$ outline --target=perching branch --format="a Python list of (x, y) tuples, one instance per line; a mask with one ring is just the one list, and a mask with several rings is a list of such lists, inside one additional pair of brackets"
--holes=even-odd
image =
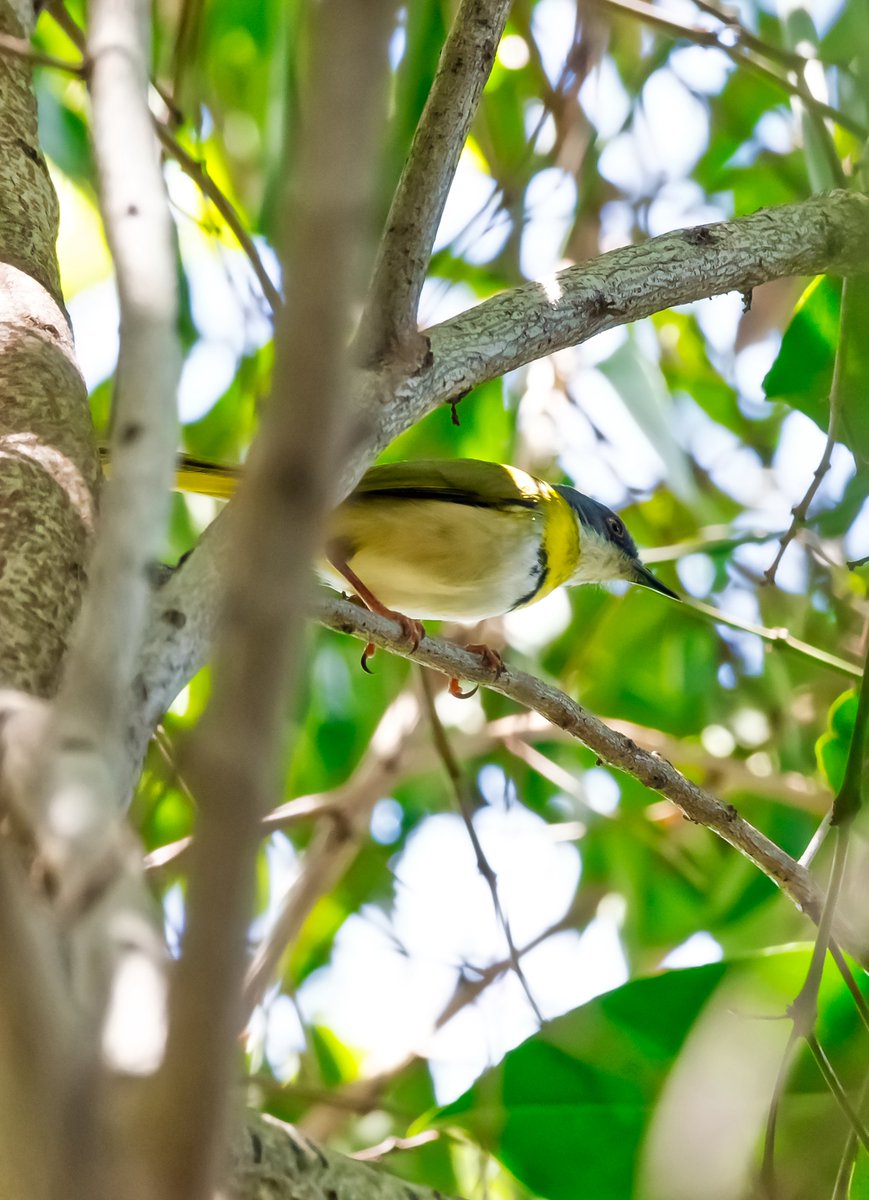
[(450, 676), (479, 683), (535, 711), (594, 751), (603, 762), (627, 773), (674, 803), (690, 821), (702, 824), (738, 850), (775, 883), (800, 909), (816, 919), (820, 910), (820, 893), (807, 871), (768, 838), (743, 819), (732, 806), (724, 803), (686, 778), (666, 760), (637, 746), (631, 739), (609, 727), (562, 692), (525, 673), (506, 667), (496, 679), (478, 656), (440, 639), (425, 637), (412, 654), (396, 635), (397, 625), (337, 597), (323, 596), (317, 600), (317, 619), (326, 626), (376, 644)]
[(426, 346), (416, 333), (418, 305), (438, 227), (464, 144), (493, 64), (512, 0), (462, 0), (441, 55), (438, 70), (413, 140), (405, 168), (395, 192), (380, 247), (358, 339), (364, 363), (377, 365), (400, 359), (415, 367), (424, 363)]

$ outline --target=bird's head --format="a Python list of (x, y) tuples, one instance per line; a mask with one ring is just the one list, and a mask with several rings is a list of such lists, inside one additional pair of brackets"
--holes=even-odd
[(568, 486), (556, 485), (556, 489), (575, 512), (580, 530), (581, 556), (575, 574), (569, 582), (576, 584), (624, 580), (649, 588), (677, 600), (679, 596), (656, 578), (640, 560), (636, 546), (620, 517), (608, 507)]

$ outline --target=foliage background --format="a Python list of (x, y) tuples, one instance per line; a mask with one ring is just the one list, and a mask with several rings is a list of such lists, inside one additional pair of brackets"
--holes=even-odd
[[(311, 797), (319, 810), (352, 799), (367, 823), (329, 891), (317, 898), (250, 1026), (246, 1049), (252, 1100), (353, 1151), (435, 1126), (445, 1134), (390, 1154), (389, 1168), (452, 1193), (616, 1197), (648, 1183), (649, 1129), (672, 1065), (717, 988), (753, 971), (734, 962), (810, 935), (810, 927), (751, 865), (654, 795), (548, 729), (503, 733), (513, 706), (489, 692), (461, 704), (439, 694), (436, 705), (460, 759), (464, 794), (519, 948), (531, 992), (547, 1018), (625, 984), (547, 1029), (436, 1121), (423, 1118), (537, 1028), (456, 809), (455, 789), (431, 745), (425, 716), (369, 814), (358, 769), (376, 731), (394, 727), (396, 697), (420, 695), (417, 668), (379, 653), (373, 677), (359, 673), (357, 642), (312, 628), (282, 797)], [(483, 638), (675, 762), (798, 858), (814, 835), (835, 786), (854, 713), (838, 703), (850, 676), (747, 629), (779, 630), (850, 663), (859, 662), (867, 618), (865, 577), (844, 564), (869, 552), (866, 488), (869, 426), (856, 384), (847, 395), (830, 470), (771, 587), (762, 577), (824, 451), (841, 286), (795, 280), (758, 288), (747, 312), (737, 295), (666, 312), (488, 385), (429, 417), (390, 446), (387, 458), (471, 456), (511, 462), (553, 480), (565, 480), (618, 508), (666, 582), (720, 613), (717, 619), (642, 591), (581, 590), (487, 626)], [(424, 326), (526, 279), (656, 233), (802, 199), (854, 176), (868, 125), (869, 20), (860, 0), (785, 9), (745, 2), (721, 17), (710, 4), (518, 0), (451, 195), (423, 299)], [(236, 207), (273, 275), (282, 127), (293, 119), (308, 60), (301, 3), (219, 1), (156, 6), (154, 77), (178, 108), (177, 138)], [(170, 157), (166, 171), (177, 226), (186, 362), (180, 399), (185, 451), (222, 462), (241, 462), (254, 433), (272, 362), (269, 311), (247, 262), (219, 215)], [(60, 253), (64, 287), (99, 429), (107, 423), (115, 355), (111, 269), (97, 214), (82, 81), (38, 69), (39, 126), (62, 205)], [(183, 924), (184, 856), (158, 852), (190, 834), (195, 806), (178, 768), (178, 747), (209, 696), (207, 669), (184, 690), (154, 740), (133, 810), (173, 940)], [(382, 146), (380, 215), (384, 216), (433, 75), (453, 6), (437, 0), (409, 4), (393, 46), (391, 117)], [(807, 1062), (799, 1064), (783, 1112), (784, 1195), (825, 1195), (846, 1130)], [(329, 819), (298, 820), (298, 805), (263, 842), (254, 944), (267, 933)], [(760, 1133), (782, 1027), (758, 1026), (767, 1066), (732, 1090), (753, 1111), (745, 1156)], [(799, 955), (764, 959), (762, 999), (742, 1010), (781, 1013), (799, 985)], [(176, 495), (167, 561), (188, 551), (215, 511), (211, 501)], [(824, 1007), (832, 1044), (860, 1065), (867, 1054), (833, 980)], [(770, 80), (793, 80), (845, 115), (835, 124)], [(72, 56), (67, 36), (43, 16), (36, 42), (49, 53)], [(726, 1096), (720, 1069), (708, 1066), (695, 1077), (696, 1096)], [(666, 966), (724, 962), (629, 984)], [(740, 1032), (719, 1024), (712, 1040), (737, 1047)], [(829, 1153), (801, 1153), (805, 1128)], [(452, 996), (459, 1013), (438, 1029)], [(856, 337), (854, 379), (865, 378)]]

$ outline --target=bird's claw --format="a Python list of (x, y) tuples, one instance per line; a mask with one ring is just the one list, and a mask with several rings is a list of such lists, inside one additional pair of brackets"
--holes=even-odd
[[(381, 614), (397, 622), (401, 629), (401, 637), (411, 652), (415, 651), (425, 635), (425, 629), (421, 622), (405, 615), (391, 610), (384, 610)], [(369, 642), (366, 646), (361, 657), (360, 664), (363, 670), (369, 674), (373, 673), (368, 664), (377, 649), (373, 642)]]
[[(486, 644), (469, 644), (465, 649), (478, 655), (481, 659), (483, 664), (491, 670), (494, 680), (502, 674), (505, 665), (501, 655)], [(460, 686), (459, 678), (454, 677), (450, 679), (448, 689), (451, 695), (460, 699), (467, 699), (473, 697), (479, 689), (479, 684), (475, 684), (469, 691), (463, 691)]]

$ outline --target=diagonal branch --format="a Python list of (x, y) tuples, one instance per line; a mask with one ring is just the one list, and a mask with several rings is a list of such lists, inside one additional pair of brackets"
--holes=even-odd
[(686, 778), (666, 760), (637, 746), (629, 737), (609, 727), (562, 692), (525, 673), (506, 667), (496, 679), (478, 656), (440, 639), (425, 637), (414, 652), (410, 652), (394, 624), (338, 597), (322, 596), (317, 602), (317, 619), (326, 626), (376, 644), (450, 676), (479, 683), (535, 711), (588, 747), (604, 762), (627, 773), (674, 803), (689, 820), (705, 826), (739, 851), (772, 880), (797, 907), (814, 918), (818, 916), (820, 893), (806, 870), (767, 837), (742, 818), (735, 809)]
[(361, 372), (357, 378), (357, 406), (369, 420), (370, 436), (355, 452), (345, 484), (349, 491), (373, 457), (398, 435), (440, 404), (454, 402), (479, 385), (563, 348), (583, 343), (597, 333), (642, 319), (664, 309), (733, 291), (747, 293), (764, 282), (785, 277), (826, 273), (847, 275), (869, 270), (869, 198), (861, 194), (836, 191), (795, 204), (780, 206), (729, 221), (669, 232), (639, 245), (623, 247), (580, 265), (572, 266), (543, 281), (525, 284), (500, 294), (426, 331), (431, 342), (432, 366), (396, 385), (388, 373)]
[(391, 206), (377, 259), (358, 340), (365, 363), (379, 364), (399, 356), (418, 365), (426, 358), (422, 338), (416, 346), (418, 304), (438, 226), (452, 181), (504, 29), (512, 0), (462, 0), (440, 58), (439, 66)]

